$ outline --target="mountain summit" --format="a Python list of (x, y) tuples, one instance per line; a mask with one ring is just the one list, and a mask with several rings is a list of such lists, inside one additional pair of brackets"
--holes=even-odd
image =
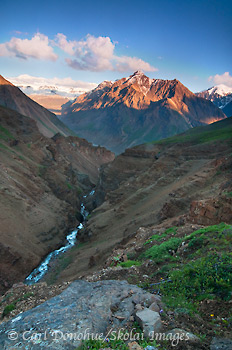
[(219, 84), (201, 92), (195, 94), (199, 97), (202, 97), (212, 102), (224, 112), (228, 117), (232, 116), (232, 88), (227, 86), (223, 84)]
[(209, 124), (215, 121), (220, 120), (225, 118), (224, 113), (208, 100), (198, 97), (177, 80), (150, 79), (140, 71), (136, 71), (135, 73), (126, 78), (119, 79), (114, 82), (110, 81), (105, 81), (99, 85), (95, 89), (76, 98), (72, 104), (70, 102), (63, 106), (61, 119), (65, 123), (80, 136), (85, 138), (93, 143), (103, 145), (116, 153), (121, 153), (127, 148), (139, 144), (168, 137), (199, 125)]

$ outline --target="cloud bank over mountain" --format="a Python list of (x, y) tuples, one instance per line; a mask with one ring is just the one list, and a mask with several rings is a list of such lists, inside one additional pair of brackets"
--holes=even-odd
[(79, 80), (74, 80), (70, 77), (64, 78), (56, 78), (58, 77), (51, 78), (37, 77), (26, 74), (23, 75), (20, 75), (16, 77), (8, 77), (9, 80), (15, 85), (21, 88), (25, 94), (30, 94), (58, 94), (65, 97), (72, 98), (90, 90), (94, 89), (97, 85), (97, 84), (90, 82), (86, 82)]
[(209, 81), (212, 81), (214, 85), (224, 84), (225, 85), (229, 87), (232, 87), (232, 77), (229, 72), (225, 72), (225, 73), (220, 75), (218, 74), (214, 75), (216, 76), (211, 76), (209, 77)]

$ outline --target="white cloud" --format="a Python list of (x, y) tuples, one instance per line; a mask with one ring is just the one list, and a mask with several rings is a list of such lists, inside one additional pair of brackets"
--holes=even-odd
[(211, 82), (212, 81), (214, 85), (216, 85), (223, 84), (227, 86), (232, 87), (232, 76), (230, 76), (229, 72), (225, 72), (225, 73), (221, 75), (217, 74), (214, 76), (210, 76), (208, 80)]
[(120, 57), (115, 56), (116, 64), (116, 70), (120, 71), (121, 72), (130, 70), (134, 71), (138, 70), (147, 71), (157, 71), (158, 69), (152, 66), (148, 63), (139, 58), (133, 57), (124, 56)]
[(71, 55), (72, 55), (76, 52), (74, 50), (77, 44), (77, 42), (75, 41), (68, 41), (66, 36), (64, 34), (60, 33), (58, 33), (55, 38), (54, 42), (53, 43), (60, 48), (65, 52)]
[(61, 79), (55, 77), (51, 79), (46, 78), (42, 77), (36, 77), (25, 74), (26, 75), (20, 75), (16, 77), (9, 77), (7, 78), (10, 82), (19, 87), (28, 95), (33, 94), (46, 94), (48, 95), (52, 93), (57, 94), (71, 98), (73, 98), (78, 95), (93, 89), (97, 86), (97, 84), (78, 80), (74, 80), (69, 77)]
[(58, 33), (52, 41), (45, 34), (37, 33), (30, 39), (23, 39), (14, 37), (8, 42), (0, 44), (0, 56), (16, 57), (24, 59), (32, 58), (36, 59), (56, 61), (58, 56), (54, 51), (54, 47), (57, 47), (69, 55), (65, 60), (68, 65), (73, 68), (79, 70), (100, 72), (101, 71), (117, 71), (121, 72), (138, 70), (149, 71), (159, 70), (140, 58), (127, 56), (119, 56), (115, 54), (115, 46), (119, 43), (111, 41), (110, 37), (105, 37), (101, 36), (97, 37), (89, 34), (83, 39), (78, 41), (74, 40), (68, 40), (66, 36), (62, 33)]
[(66, 58), (66, 61), (69, 66), (75, 69), (79, 70), (100, 71), (113, 70), (113, 66), (111, 61), (113, 58), (113, 54), (115, 46), (111, 41), (109, 37), (99, 37), (95, 38), (95, 37), (91, 35), (87, 35), (86, 40), (81, 40), (83, 41), (76, 42), (76, 47), (74, 57), (75, 55), (75, 59)]
[(16, 57), (24, 59), (31, 58), (55, 61), (58, 57), (54, 52), (52, 47), (49, 45), (49, 41), (48, 37), (40, 33), (36, 33), (31, 39), (22, 39), (14, 37), (8, 42), (0, 44), (0, 56), (9, 56)]
[[(113, 71), (118, 71), (122, 72), (131, 70), (156, 71), (157, 69), (141, 59), (135, 57), (123, 56), (118, 56), (114, 54), (115, 47), (115, 43), (113, 43), (109, 37), (95, 37), (91, 35), (87, 35), (86, 39), (78, 42), (72, 42), (73, 46), (72, 48), (74, 52), (73, 54), (75, 58), (74, 59), (66, 58), (67, 64), (71, 67), (78, 70), (99, 71), (104, 71), (108, 70)], [(70, 43), (67, 42), (66, 45)], [(59, 46), (62, 48), (62, 45)]]

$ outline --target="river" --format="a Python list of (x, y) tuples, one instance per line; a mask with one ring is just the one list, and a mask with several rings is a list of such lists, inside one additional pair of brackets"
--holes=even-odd
[[(89, 213), (88, 212), (85, 207), (84, 203), (82, 201), (81, 206), (81, 212), (83, 219), (83, 223), (80, 223), (77, 228), (70, 233), (66, 236), (66, 244), (60, 248), (55, 250), (48, 254), (46, 258), (41, 262), (39, 266), (35, 268), (25, 280), (25, 283), (29, 285), (36, 283), (42, 279), (48, 271), (50, 263), (54, 260), (60, 255), (64, 253), (69, 249), (75, 245), (77, 240), (77, 237), (79, 230), (83, 228), (84, 226), (85, 221)], [(89, 196), (92, 196), (95, 192), (95, 190), (93, 190), (87, 195), (83, 195), (83, 199)]]

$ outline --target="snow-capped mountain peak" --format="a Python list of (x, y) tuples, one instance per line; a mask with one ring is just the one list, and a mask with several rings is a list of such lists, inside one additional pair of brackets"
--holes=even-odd
[(215, 104), (218, 107), (222, 109), (226, 107), (232, 100), (232, 87), (222, 84), (218, 84), (220, 85), (216, 85), (204, 91), (195, 94), (198, 96), (209, 100)]
[(227, 86), (223, 84), (219, 84), (219, 85), (214, 86), (211, 88), (207, 90), (209, 94), (209, 95), (217, 93), (218, 95), (223, 96), (227, 95), (228, 94), (232, 94), (232, 87)]

